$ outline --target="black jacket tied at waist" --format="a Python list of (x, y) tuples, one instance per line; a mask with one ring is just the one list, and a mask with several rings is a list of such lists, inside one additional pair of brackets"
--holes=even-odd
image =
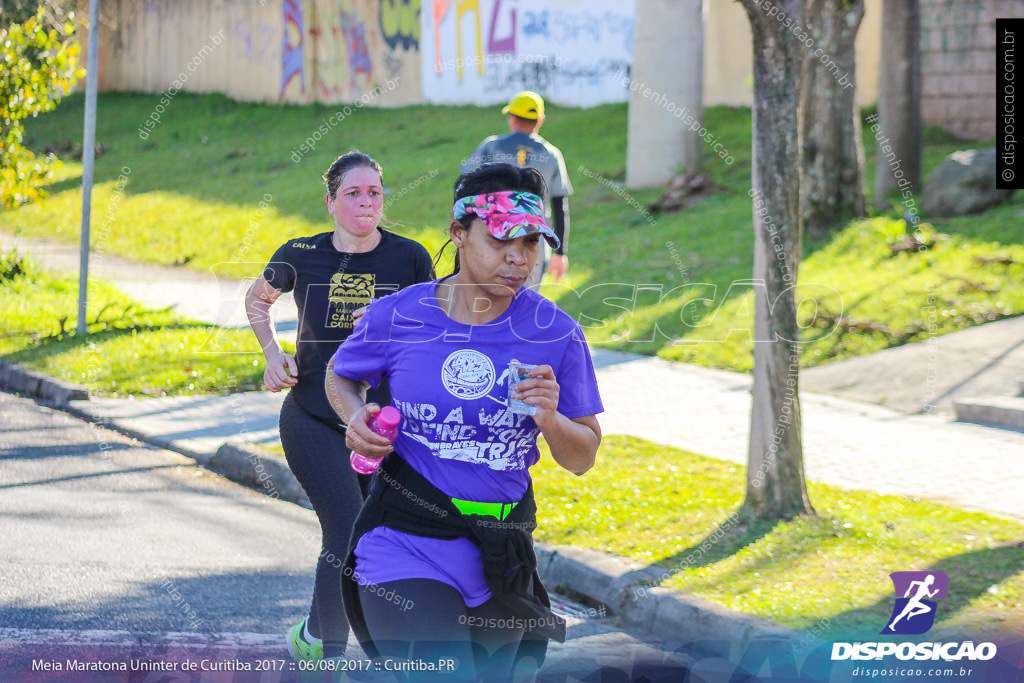
[(508, 615), (519, 618), (531, 626), (524, 635), (524, 640), (542, 643), (541, 648), (530, 653), (542, 660), (547, 640), (554, 639), (564, 643), (566, 631), (565, 620), (551, 612), (549, 597), (539, 578), (531, 531), (536, 528), (536, 509), (531, 480), (523, 497), (503, 521), (488, 515), (463, 515), (447, 496), (395, 453), (387, 455), (372, 481), (368, 497), (355, 523), (342, 578), (342, 597), (353, 631), (367, 655), (376, 659), (379, 654), (371, 639), (360, 607), (358, 585), (355, 579), (355, 547), (361, 537), (374, 528), (382, 526), (413, 535), (442, 539), (468, 538), (480, 549), (486, 583), (498, 605)]

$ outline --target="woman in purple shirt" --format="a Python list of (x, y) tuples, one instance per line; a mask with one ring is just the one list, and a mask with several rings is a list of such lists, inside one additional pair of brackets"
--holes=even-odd
[[(533, 169), (491, 163), (458, 178), (449, 237), (457, 249), (454, 274), (439, 280), (419, 284), (371, 304), (353, 334), (339, 349), (327, 378), (327, 393), (332, 405), (349, 424), (347, 443), (353, 450), (374, 458), (386, 456), (356, 525), (342, 587), (353, 628), (366, 652), (393, 660), (407, 658), (408, 671), (447, 672), (458, 679), (506, 678), (514, 664), (539, 666), (548, 637), (564, 639), (564, 621), (550, 613), (548, 599), (538, 579), (530, 532), (536, 526), (529, 468), (539, 460), (538, 437), (543, 435), (557, 464), (579, 476), (593, 467), (602, 435), (596, 417), (603, 409), (588, 348), (579, 325), (553, 303), (524, 286), (541, 252), (543, 238), (557, 248), (558, 239), (543, 219), (543, 178)], [(380, 406), (364, 402), (363, 388), (377, 385), (385, 375), (403, 421), (394, 446), (366, 426)], [(510, 395), (509, 364), (515, 361), (534, 366)], [(510, 409), (509, 398), (524, 402), (524, 408)]]

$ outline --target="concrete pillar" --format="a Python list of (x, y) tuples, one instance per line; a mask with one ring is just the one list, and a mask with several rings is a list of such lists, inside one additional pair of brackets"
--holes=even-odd
[(703, 120), (703, 0), (636, 0), (633, 62), (630, 79), (626, 184), (630, 189), (664, 185), (680, 171), (701, 172), (703, 141), (690, 127)]

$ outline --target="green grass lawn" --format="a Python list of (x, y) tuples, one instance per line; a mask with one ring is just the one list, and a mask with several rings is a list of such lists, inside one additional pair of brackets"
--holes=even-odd
[[(890, 616), (894, 590), (888, 574), (902, 570), (942, 570), (950, 576), (949, 592), (929, 638), (941, 640), (945, 635), (999, 631), (1024, 633), (1024, 525), (985, 514), (968, 512), (921, 500), (852, 491), (811, 483), (808, 492), (819, 516), (760, 526), (744, 524), (733, 518), (745, 492), (745, 467), (627, 437), (605, 437), (596, 466), (580, 479), (556, 466), (545, 451), (540, 463), (532, 469), (538, 506), (538, 541), (599, 549), (663, 568), (673, 575), (660, 585), (681, 590), (728, 607), (798, 629), (816, 629), (820, 638), (873, 640)], [(637, 590), (635, 599), (647, 599)]]
[(90, 279), (87, 337), (76, 337), (78, 281), (76, 275), (45, 273), (13, 253), (0, 257), (0, 310), (4, 311), (3, 331), (0, 335), (0, 356), (62, 380), (86, 386), (94, 397), (132, 397), (235, 392), (255, 389), (262, 384), (263, 358), (254, 335), (247, 329), (221, 329), (186, 320), (167, 311), (149, 311), (105, 281)]
[[(104, 93), (99, 100), (97, 139), (106, 150), (96, 163), (92, 241), (110, 253), (161, 264), (216, 269), (219, 275), (252, 276), (284, 239), (329, 230), (320, 175), (337, 154), (356, 147), (377, 157), (385, 168), (386, 214), (393, 229), (423, 242), (433, 253), (443, 242), (456, 168), (482, 137), (502, 130), (503, 120), (495, 108), (428, 106), (356, 110), (303, 157), (294, 151), (336, 110), (321, 106), (279, 106), (236, 102), (221, 96), (178, 95), (147, 140), (136, 132), (158, 102), (158, 96)], [(548, 286), (545, 291), (582, 323), (592, 344), (738, 370), (750, 369), (751, 277), (753, 240), (750, 199), (750, 110), (716, 107), (707, 110), (706, 125), (737, 160), (729, 167), (713, 154), (706, 155), (706, 173), (723, 191), (680, 213), (656, 216), (650, 223), (637, 208), (656, 200), (659, 190), (616, 191), (606, 183), (624, 179), (626, 105), (607, 105), (587, 110), (552, 107), (542, 133), (563, 149), (576, 191), (572, 203), (571, 287)], [(819, 301), (802, 306), (805, 366), (860, 354), (1024, 312), (1024, 296), (1017, 285), (1024, 271), (1024, 203), (1019, 199), (978, 216), (934, 221), (935, 246), (926, 252), (891, 256), (886, 244), (904, 229), (896, 211), (849, 224), (831, 240), (805, 241), (798, 291)], [(45, 201), (0, 213), (0, 229), (28, 235), (78, 241), (81, 164), (69, 159)], [(70, 150), (80, 138), (84, 99), (74, 95), (52, 113), (29, 122), (26, 141), (34, 149)], [(925, 133), (925, 172), (954, 150), (977, 145), (960, 142), (932, 128)], [(874, 151), (869, 130), (865, 137), (867, 187), (873, 187)], [(1010, 256), (1010, 265), (995, 265), (975, 259)]]

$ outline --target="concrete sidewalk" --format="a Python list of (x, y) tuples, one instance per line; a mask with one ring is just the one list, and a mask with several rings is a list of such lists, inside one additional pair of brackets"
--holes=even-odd
[[(219, 276), (216, 268), (207, 271), (140, 263), (109, 255), (92, 253), (89, 262), (89, 276), (103, 278), (114, 283), (131, 297), (155, 309), (171, 308), (181, 316), (197, 321), (228, 327), (248, 327), (244, 306), (244, 295), (251, 281)], [(27, 238), (0, 231), (0, 253), (16, 249), (21, 254), (27, 254), (42, 268), (53, 271), (75, 273), (79, 270), (80, 248), (60, 242)], [(273, 308), (278, 332), (282, 337), (294, 339), (297, 322), (297, 311), (292, 294), (281, 295)], [(253, 262), (253, 279), (259, 275), (264, 264)]]
[[(809, 480), (850, 488), (927, 498), (964, 508), (982, 510), (1024, 519), (1024, 433), (950, 420), (946, 416), (906, 415), (878, 405), (800, 391), (805, 472)], [(751, 402), (749, 376), (653, 359), (647, 359), (606, 367), (597, 372), (607, 412), (600, 421), (605, 432), (630, 434), (716, 458), (746, 464)]]
[(930, 338), (921, 342), (895, 347), (867, 355), (827, 364), (801, 371), (801, 386), (811, 391), (882, 404), (905, 413), (937, 413), (953, 415), (955, 400), (991, 396), (1014, 396), (1021, 390), (1024, 377), (1024, 315)]
[[(1024, 520), (1024, 433), (949, 420), (940, 416), (909, 416), (880, 406), (802, 391), (801, 398), (806, 478), (843, 487), (926, 498), (969, 509), (983, 510)], [(750, 379), (747, 375), (597, 350), (593, 352), (606, 412), (599, 417), (604, 434), (625, 434), (745, 465), (750, 415)], [(223, 396), (174, 397), (147, 399), (107, 399), (70, 402), (76, 412), (149, 438), (158, 444), (207, 462), (225, 442), (268, 444), (277, 442), (277, 416), (285, 393), (256, 392)]]

